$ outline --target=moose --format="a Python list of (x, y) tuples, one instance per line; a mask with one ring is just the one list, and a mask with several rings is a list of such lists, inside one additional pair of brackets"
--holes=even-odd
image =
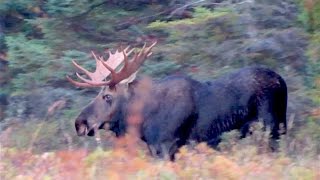
[(78, 136), (94, 136), (99, 129), (112, 130), (118, 138), (128, 133), (128, 118), (133, 117), (140, 117), (139, 130), (140, 138), (148, 145), (151, 155), (157, 157), (168, 157), (173, 159), (175, 154), (181, 146), (186, 144), (190, 141), (205, 142), (209, 145), (215, 147), (219, 143), (221, 134), (231, 130), (238, 129), (244, 138), (248, 132), (250, 123), (262, 120), (265, 127), (270, 129), (270, 137), (274, 140), (279, 138), (281, 124), (286, 132), (286, 127), (287, 89), (286, 84), (282, 77), (270, 69), (263, 67), (247, 67), (208, 82), (200, 82), (186, 76), (173, 75), (159, 80), (151, 80), (147, 78), (135, 78), (139, 68), (148, 57), (152, 54), (151, 50), (155, 46), (156, 41), (149, 46), (144, 45), (139, 51), (129, 47), (123, 49), (119, 48), (113, 53), (109, 51), (107, 60), (102, 56), (92, 53), (96, 63), (96, 70), (92, 73), (73, 61), (73, 65), (84, 74), (75, 73), (81, 82), (74, 80), (67, 75), (67, 79), (74, 85), (80, 87), (102, 87), (101, 91), (81, 112), (75, 120), (75, 127)]

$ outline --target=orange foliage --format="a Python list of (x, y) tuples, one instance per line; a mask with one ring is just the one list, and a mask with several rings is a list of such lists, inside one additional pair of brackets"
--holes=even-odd
[[(307, 163), (303, 166), (289, 158), (270, 153), (255, 155), (249, 159), (243, 159), (243, 157), (213, 150), (206, 145), (202, 143), (194, 147), (190, 146), (183, 146), (177, 155), (175, 162), (154, 159), (147, 154), (145, 150), (138, 146), (134, 146), (134, 154), (132, 149), (128, 149), (127, 143), (130, 138), (125, 137), (121, 140), (124, 146), (116, 146), (113, 150), (105, 151), (101, 149), (91, 152), (85, 150), (67, 151), (63, 151), (48, 153), (44, 153), (39, 155), (33, 154), (27, 152), (8, 149), (1, 150), (0, 156), (1, 160), (0, 165), (0, 174), (1, 180), (12, 179), (106, 179), (118, 180), (127, 179), (255, 179), (259, 178), (266, 179), (288, 179), (306, 177), (306, 179), (319, 179), (320, 175), (318, 169), (319, 167), (317, 162)], [(247, 151), (245, 149), (239, 151)]]
[(313, 8), (316, 2), (314, 1), (316, 0), (304, 0), (304, 7), (309, 11), (311, 11)]
[(310, 112), (310, 114), (311, 116), (316, 118), (320, 118), (320, 108), (316, 108), (314, 109)]
[(223, 156), (216, 156), (215, 159), (211, 165), (210, 164), (211, 174), (214, 176), (218, 176), (216, 177), (221, 178), (225, 177), (228, 179), (241, 179), (244, 175), (243, 171), (242, 170), (239, 166), (239, 165), (235, 163)]
[(86, 177), (85, 166), (83, 159), (86, 157), (87, 153), (85, 150), (81, 150), (73, 152), (71, 151), (61, 151), (56, 154), (56, 159), (57, 157), (59, 169), (58, 174), (59, 177), (66, 177), (72, 179), (81, 179), (84, 177)]

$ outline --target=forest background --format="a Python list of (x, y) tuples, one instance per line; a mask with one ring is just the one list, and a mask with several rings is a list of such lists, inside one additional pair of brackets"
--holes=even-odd
[[(204, 178), (227, 179), (253, 179), (257, 177), (277, 179), (320, 179), (320, 13), (320, 0), (130, 0), (0, 0), (0, 160), (0, 179), (63, 179), (103, 179), (108, 176), (112, 179), (130, 178), (147, 179), (153, 177), (157, 179), (195, 179)], [(244, 66), (253, 65), (265, 65), (282, 75), (287, 82), (289, 94), (288, 111), (288, 134), (281, 139), (279, 152), (272, 153), (267, 149), (268, 133), (260, 131), (262, 125), (258, 124), (251, 128), (255, 131), (252, 136), (239, 140), (237, 131), (225, 133), (218, 151), (210, 149), (204, 144), (191, 144), (180, 149), (176, 162), (167, 162), (151, 158), (143, 145), (129, 138), (115, 139), (110, 132), (100, 132), (99, 138), (77, 137), (74, 128), (74, 119), (79, 112), (100, 90), (76, 88), (66, 81), (65, 75), (73, 75), (74, 69), (70, 61), (74, 59), (88, 68), (93, 68), (94, 64), (90, 55), (91, 50), (101, 53), (106, 49), (116, 49), (120, 44), (127, 45), (140, 46), (145, 42), (159, 40), (152, 56), (146, 62), (139, 73), (156, 78), (160, 78), (173, 74), (184, 74), (200, 81), (210, 80)]]

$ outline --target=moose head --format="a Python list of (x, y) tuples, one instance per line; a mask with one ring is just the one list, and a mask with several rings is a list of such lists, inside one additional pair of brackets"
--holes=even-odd
[(114, 123), (122, 123), (117, 119), (124, 118), (124, 107), (127, 103), (129, 96), (128, 88), (130, 84), (135, 78), (139, 68), (147, 58), (152, 54), (151, 50), (156, 45), (156, 41), (149, 46), (144, 45), (139, 51), (135, 51), (135, 49), (128, 46), (124, 49), (119, 48), (113, 53), (110, 51), (108, 52), (109, 56), (107, 60), (99, 56), (92, 52), (92, 54), (96, 62), (95, 72), (90, 72), (78, 64), (74, 61), (72, 61), (74, 66), (85, 75), (90, 79), (88, 79), (77, 73), (76, 72), (77, 77), (83, 82), (78, 82), (67, 76), (67, 80), (77, 87), (102, 87), (101, 91), (95, 98), (95, 99), (88, 104), (77, 117), (75, 123), (75, 127), (78, 135), (81, 136), (87, 135), (93, 137), (98, 129), (107, 129), (108, 124), (110, 129), (118, 127), (112, 130), (117, 134), (124, 130), (119, 124), (115, 125)]

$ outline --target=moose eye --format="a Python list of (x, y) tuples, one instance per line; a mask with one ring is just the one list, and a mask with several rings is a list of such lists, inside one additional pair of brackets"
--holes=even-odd
[(112, 96), (108, 94), (106, 95), (104, 95), (103, 98), (106, 102), (111, 103), (112, 101)]

